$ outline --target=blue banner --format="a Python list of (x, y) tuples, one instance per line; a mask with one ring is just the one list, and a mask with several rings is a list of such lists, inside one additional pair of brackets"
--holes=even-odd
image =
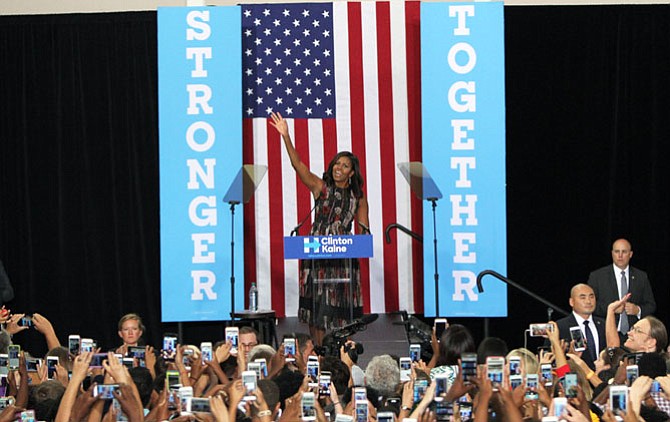
[(330, 259), (353, 258), (368, 258), (373, 257), (373, 237), (370, 235), (332, 235), (328, 236), (290, 236), (284, 237), (284, 259)]
[[(158, 8), (158, 68), (161, 252), (161, 280), (162, 322), (229, 319), (231, 304), (231, 215), (228, 205), (221, 201), (242, 165), (241, 66), (240, 7)], [(242, 210), (239, 206), (234, 228), (236, 281), (235, 298), (236, 308), (243, 309), (243, 235)]]
[[(487, 277), (483, 294), (477, 293), (476, 276), (481, 271), (489, 268), (506, 275), (505, 125), (504, 32), (503, 1), (466, 3), (421, 3), (422, 110), (423, 163), (443, 195), (436, 206), (436, 221), (438, 244), (439, 300), (439, 316), (507, 316), (507, 293), (505, 284)], [(436, 316), (433, 241), (433, 211), (430, 202), (424, 202), (424, 311), (426, 316)]]

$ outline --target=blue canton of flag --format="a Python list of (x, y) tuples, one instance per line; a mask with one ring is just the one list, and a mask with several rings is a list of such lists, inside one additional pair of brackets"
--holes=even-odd
[(333, 118), (335, 113), (334, 53), (332, 4), (278, 4), (242, 5), (242, 16), (243, 114), (245, 118), (266, 117), (272, 112), (279, 112), (286, 118)]

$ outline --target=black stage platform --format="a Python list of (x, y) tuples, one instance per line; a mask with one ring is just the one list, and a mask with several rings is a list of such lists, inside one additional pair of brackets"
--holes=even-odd
[[(364, 353), (359, 356), (359, 366), (365, 368), (370, 360), (377, 355), (387, 354), (399, 356), (408, 356), (409, 350), (409, 343), (404, 324), (400, 314), (380, 314), (377, 320), (369, 324), (365, 330), (354, 334), (351, 338), (364, 346)], [(276, 328), (280, 343), (282, 337), (286, 334), (297, 332), (309, 333), (308, 325), (298, 322), (297, 316), (278, 319)]]

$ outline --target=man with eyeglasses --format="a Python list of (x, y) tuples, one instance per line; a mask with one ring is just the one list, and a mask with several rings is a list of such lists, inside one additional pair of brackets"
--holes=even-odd
[[(587, 283), (593, 288), (597, 301), (596, 308), (594, 314), (601, 317), (606, 317), (608, 304), (621, 299), (630, 293), (629, 297), (624, 306), (617, 309), (616, 320), (617, 329), (622, 340), (639, 319), (651, 314), (655, 311), (656, 305), (650, 283), (646, 272), (629, 265), (633, 252), (630, 242), (623, 238), (616, 240), (613, 244), (611, 254), (613, 262), (612, 264), (591, 272)], [(621, 315), (626, 315), (622, 319)]]
[(244, 326), (239, 328), (239, 341), (240, 349), (244, 352), (246, 357), (248, 358), (249, 353), (254, 346), (258, 345), (258, 334), (256, 330), (252, 327), (248, 326)]

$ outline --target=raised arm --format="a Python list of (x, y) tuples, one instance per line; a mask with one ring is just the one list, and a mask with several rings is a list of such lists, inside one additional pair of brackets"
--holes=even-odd
[(607, 347), (620, 347), (620, 339), (618, 333), (616, 322), (616, 314), (621, 313), (624, 309), (626, 303), (631, 294), (629, 293), (621, 299), (611, 303), (607, 306), (606, 323), (605, 327), (606, 331)]
[(308, 167), (303, 163), (294, 147), (289, 134), (287, 123), (279, 113), (271, 113), (271, 124), (277, 131), (281, 135), (292, 165), (303, 184), (308, 187), (316, 199), (318, 197), (323, 187), (324, 181), (310, 171)]

